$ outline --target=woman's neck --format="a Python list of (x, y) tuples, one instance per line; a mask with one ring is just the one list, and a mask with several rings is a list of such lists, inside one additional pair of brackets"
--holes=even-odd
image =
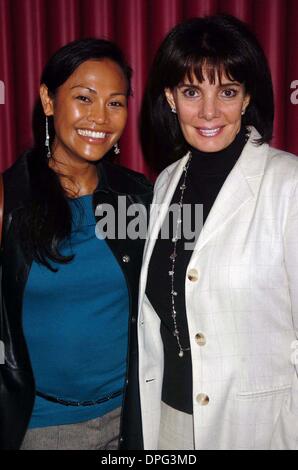
[(78, 197), (93, 193), (98, 185), (99, 180), (96, 166), (94, 163), (84, 162), (79, 165), (71, 165), (52, 157), (49, 161), (49, 166), (58, 176), (62, 186), (69, 198)]

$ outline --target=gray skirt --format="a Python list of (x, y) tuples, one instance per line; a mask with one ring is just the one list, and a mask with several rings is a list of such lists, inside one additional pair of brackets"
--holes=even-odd
[(83, 422), (72, 424), (29, 429), (26, 434), (22, 443), (21, 450), (117, 450), (118, 448), (121, 409), (120, 407), (101, 417)]

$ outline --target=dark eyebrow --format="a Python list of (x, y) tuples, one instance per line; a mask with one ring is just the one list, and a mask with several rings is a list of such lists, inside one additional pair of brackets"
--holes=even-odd
[(127, 96), (126, 93), (120, 92), (114, 92), (113, 94), (112, 92), (110, 96), (115, 96), (122, 95), (126, 97)]
[(78, 88), (82, 88), (86, 89), (92, 93), (95, 93), (96, 95), (96, 91), (94, 89), (87, 87), (83, 85), (76, 85), (70, 88), (73, 89)]
[[(79, 88), (83, 88), (89, 91), (94, 94), (98, 93), (93, 89), (89, 87), (82, 85), (76, 85), (72, 87), (70, 88), (72, 89)], [(114, 92), (113, 94), (112, 92), (110, 96), (115, 96), (122, 95), (126, 97), (126, 94), (121, 92)]]
[[(178, 85), (178, 88), (185, 87), (191, 87), (197, 89), (201, 88), (199, 87), (201, 86), (190, 83), (183, 83), (183, 82)], [(240, 87), (242, 85), (238, 82), (229, 82), (220, 84), (218, 85), (224, 87), (231, 86), (236, 86)]]

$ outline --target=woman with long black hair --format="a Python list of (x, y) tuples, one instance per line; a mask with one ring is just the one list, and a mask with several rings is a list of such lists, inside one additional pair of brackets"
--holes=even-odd
[[(2, 305), (0, 337), (4, 345), (5, 361), (0, 366), (0, 448), (8, 449), (116, 449), (118, 445), (121, 406), (124, 394), (126, 370), (128, 358), (127, 345), (129, 335), (132, 354), (136, 346), (135, 337), (136, 297), (144, 237), (118, 237), (114, 226), (107, 229), (107, 236), (96, 237), (96, 224), (103, 215), (102, 206), (111, 208), (116, 216), (111, 223), (121, 219), (124, 230), (128, 221), (126, 208), (135, 203), (144, 208), (151, 202), (151, 184), (141, 175), (109, 162), (109, 153), (119, 154), (118, 142), (126, 124), (128, 99), (131, 92), (131, 70), (118, 47), (109, 41), (98, 39), (83, 39), (68, 44), (56, 52), (45, 67), (41, 80), (40, 95), (44, 115), (37, 125), (44, 136), (9, 169), (3, 175), (5, 199), (2, 252)], [(139, 216), (145, 218), (145, 212), (141, 210)]]

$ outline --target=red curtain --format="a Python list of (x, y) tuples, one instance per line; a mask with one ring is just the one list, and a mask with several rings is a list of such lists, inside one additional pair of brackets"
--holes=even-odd
[(128, 126), (121, 141), (121, 163), (136, 170), (154, 176), (144, 161), (139, 143), (138, 128), (138, 117), (147, 76), (153, 56), (161, 40), (172, 26), (186, 18), (221, 12), (230, 13), (249, 23), (265, 49), (272, 71), (275, 93), (276, 113), (273, 145), (298, 154), (298, 61), (294, 59), (298, 52), (298, 0), (0, 0), (0, 171), (11, 165), (19, 154), (32, 143), (31, 126), (31, 118), (33, 107), (38, 95), (39, 79), (43, 67), (51, 54), (62, 45), (74, 39), (91, 36), (105, 37), (116, 41), (124, 51), (134, 70), (133, 85), (134, 95), (130, 102)]

